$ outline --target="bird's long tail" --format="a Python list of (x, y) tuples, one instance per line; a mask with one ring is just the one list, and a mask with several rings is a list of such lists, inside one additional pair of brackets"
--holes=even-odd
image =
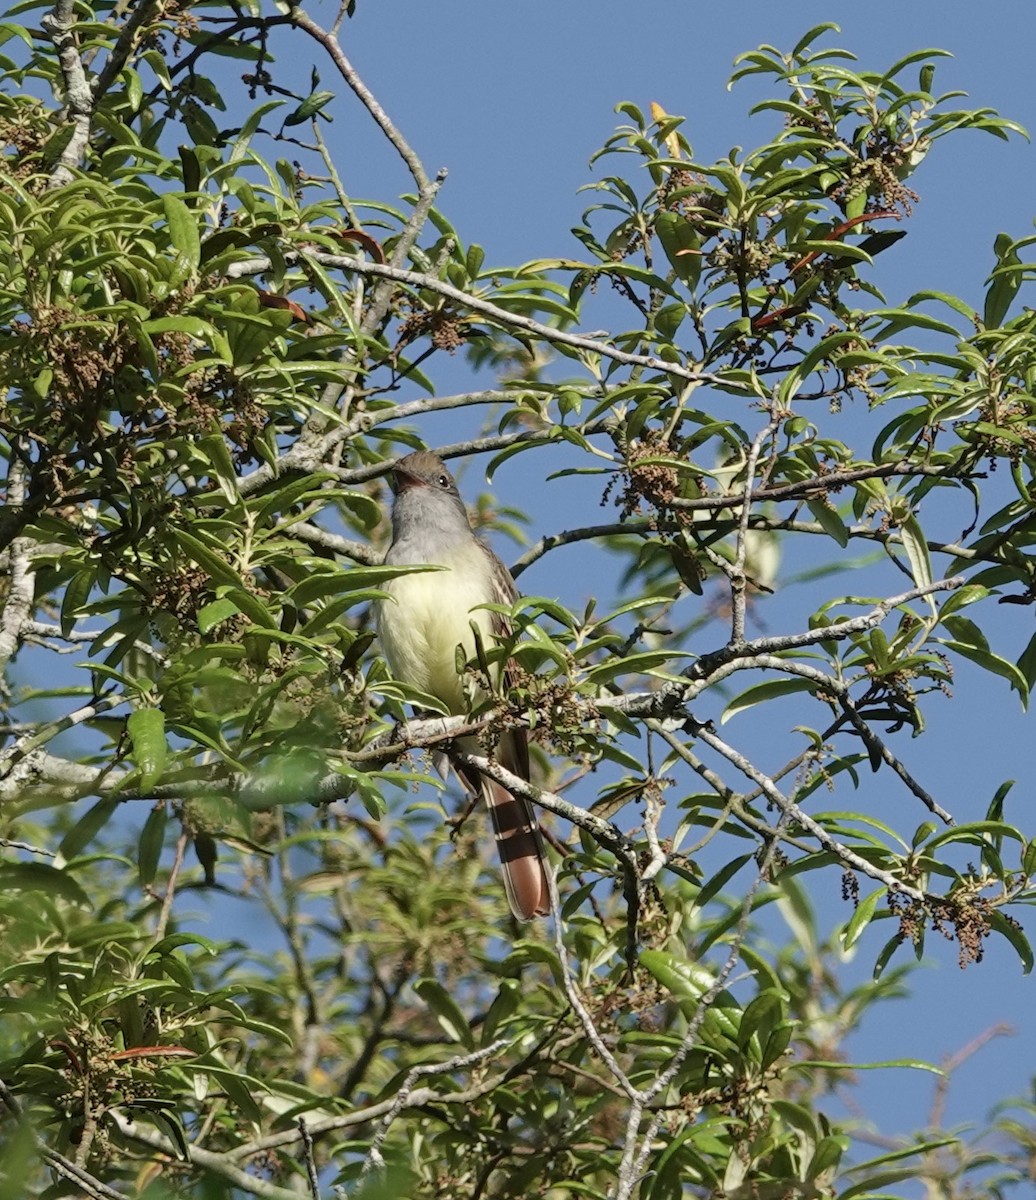
[[(512, 795), (503, 785), (485, 776), (479, 776), (477, 783), (491, 816), (502, 868), (505, 889), (512, 913), (521, 922), (550, 913), (550, 903), (546, 856), (533, 808), (525, 798)], [(529, 777), (528, 754), (524, 730), (504, 733), (496, 750), (496, 757), (501, 766), (524, 779)]]

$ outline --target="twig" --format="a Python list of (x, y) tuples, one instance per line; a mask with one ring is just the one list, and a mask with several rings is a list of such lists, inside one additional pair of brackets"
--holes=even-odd
[(998, 1022), (985, 1030), (958, 1051), (944, 1058), (941, 1064), (941, 1073), (935, 1080), (933, 1100), (928, 1123), (928, 1127), (933, 1130), (941, 1129), (943, 1121), (946, 1102), (954, 1071), (996, 1037), (1015, 1035), (1016, 1029), (1006, 1022)]
[(554, 944), (561, 966), (563, 987), (570, 1006), (575, 1014), (587, 1037), (600, 1059), (609, 1070), (621, 1089), (633, 1104), (637, 1103), (641, 1094), (628, 1077), (604, 1041), (580, 995), (568, 964), (568, 954), (564, 944), (560, 902), (554, 872), (547, 872), (553, 921)]
[(846, 722), (851, 723), (865, 745), (882, 759), (897, 774), (914, 796), (920, 800), (932, 813), (951, 826), (955, 824), (954, 817), (930, 795), (862, 718), (851, 699), (850, 690), (853, 681), (843, 682), (820, 670), (807, 664), (769, 654), (751, 654), (731, 661), (709, 676), (708, 682), (711, 687), (735, 671), (750, 669), (767, 670), (794, 675), (807, 680), (816, 686), (817, 695), (836, 700), (843, 711), (843, 716), (823, 734), (824, 739), (830, 737)]
[(942, 591), (954, 590), (964, 583), (964, 576), (955, 576), (916, 587), (892, 597), (877, 602), (869, 612), (821, 627), (795, 634), (759, 638), (741, 645), (730, 645), (712, 655), (703, 656), (687, 674), (692, 679), (700, 680), (708, 677), (716, 665), (737, 658), (747, 658), (763, 654), (774, 654), (791, 649), (802, 648), (830, 640), (843, 640), (876, 627), (896, 608), (911, 601)]
[(178, 878), (183, 863), (188, 841), (188, 835), (184, 830), (177, 840), (173, 863), (171, 867), (158, 920), (152, 940), (156, 943), (164, 939), (170, 916)]
[[(351, 367), (347, 366), (346, 380), (327, 383), (321, 395), (321, 400), (306, 420), (300, 440), (304, 446), (328, 426), (323, 414), (339, 404), (344, 411), (349, 407), (357, 379), (363, 372), (363, 360), (352, 358), (352, 350), (347, 350), (339, 357), (344, 366), (352, 359)], [(419, 191), (418, 199), (394, 245), (390, 265), (401, 269), (426, 222), (434, 200), (446, 176), (445, 171), (440, 171), (436, 178)], [(359, 319), (357, 345), (363, 346), (366, 339), (382, 327), (389, 314), (394, 288), (391, 281), (383, 279), (376, 284), (368, 301), (366, 311)], [(320, 454), (323, 459), (333, 449), (339, 450), (350, 435), (347, 426), (338, 426), (326, 438)], [(340, 401), (344, 392), (345, 402)]]
[(319, 43), (324, 48), (346, 83), (363, 105), (405, 163), (419, 191), (423, 193), (431, 184), (420, 160), (362, 80), (344, 53), (336, 36), (318, 25), (301, 9), (292, 6), (290, 15), (292, 23)]
[[(534, 430), (519, 430), (509, 433), (497, 434), (439, 446), (436, 452), (444, 460), (481, 454), (521, 444), (531, 447), (550, 445), (560, 446), (564, 444), (550, 429)], [(391, 468), (391, 463), (380, 462), (338, 472), (340, 481), (347, 485), (362, 482), (384, 475)], [(587, 437), (610, 431), (612, 423), (611, 418), (603, 418), (580, 428), (579, 433)]]
[(314, 1143), (304, 1116), (300, 1115), (297, 1122), (302, 1142), (304, 1159), (306, 1167), (308, 1181), (312, 1200), (320, 1200), (319, 1178), (314, 1156)]
[(0, 775), (0, 800), (21, 794), (27, 786), (41, 784), (66, 790), (73, 794), (85, 795), (90, 793), (102, 777), (109, 773), (106, 768), (95, 768), (50, 754), (40, 748), (27, 754), (5, 775)]
[[(59, 625), (33, 620), (25, 620), (22, 625), (23, 634), (41, 639), (57, 639), (73, 643), (94, 642), (104, 634), (104, 630), (70, 630), (66, 633)], [(152, 645), (146, 642), (138, 640), (133, 642), (134, 649), (151, 658), (161, 667), (168, 668), (170, 660)], [(38, 644), (50, 649), (57, 649), (41, 640)]]
[(694, 730), (695, 736), (724, 758), (760, 787), (764, 796), (784, 814), (806, 829), (826, 849), (846, 865), (884, 884), (893, 892), (903, 894), (922, 904), (927, 900), (925, 893), (905, 883), (893, 873), (874, 866), (835, 838), (817, 822), (810, 817), (793, 801), (784, 795), (768, 776), (706, 726), (699, 725)]
[(23, 842), (4, 838), (0, 838), (0, 846), (10, 849), (19, 850), (28, 853), (45, 857), (54, 858), (58, 856), (54, 851)]
[(518, 795), (586, 830), (602, 845), (613, 852), (634, 876), (639, 876), (636, 852), (632, 843), (614, 824), (572, 804), (557, 794), (540, 788), (507, 770), (494, 760), (481, 755), (465, 753), (455, 749), (452, 756), (459, 762), (475, 768), (479, 773), (502, 784), (514, 795)]
[[(890, 463), (882, 463), (821, 473), (808, 479), (777, 485), (766, 485), (752, 492), (747, 498), (750, 502), (773, 501), (819, 495), (855, 482), (871, 479), (904, 476), (947, 477), (946, 467), (916, 463), (905, 459)], [(676, 511), (698, 511), (740, 508), (746, 497), (734, 494), (705, 496), (692, 499), (675, 498), (666, 501), (666, 508)], [(814, 529), (821, 531), (818, 524)]]
[(509, 1044), (508, 1040), (501, 1038), (484, 1048), (469, 1054), (456, 1056), (442, 1063), (431, 1063), (419, 1065), (408, 1072), (391, 1105), (380, 1121), (361, 1169), (360, 1180), (364, 1179), (371, 1171), (384, 1169), (385, 1164), (381, 1153), (381, 1149), (396, 1118), (403, 1109), (413, 1102), (413, 1091), (416, 1080), (431, 1076), (449, 1074), (478, 1064), (493, 1056)]
[(846, 688), (839, 688), (836, 693), (840, 704), (848, 720), (852, 725), (869, 751), (886, 763), (900, 778), (911, 792), (934, 814), (950, 826), (954, 825), (955, 821), (951, 814), (939, 805), (935, 800), (908, 771), (902, 762), (896, 757), (879, 736), (863, 719), (848, 695)]
[[(310, 1134), (314, 1139), (325, 1134), (358, 1127), (384, 1117), (395, 1106), (395, 1097), (336, 1116), (306, 1123)], [(495, 1090), (501, 1084), (498, 1076), (461, 1091), (445, 1093), (429, 1087), (413, 1090), (408, 1105), (414, 1110), (433, 1102), (443, 1105), (463, 1105), (470, 1104)], [(298, 1144), (302, 1136), (296, 1128), (287, 1128), (266, 1135), (228, 1150), (224, 1156), (227, 1161), (237, 1163), (259, 1154)]]
[(490, 389), (445, 396), (433, 396), (358, 413), (343, 428), (343, 437), (349, 438), (391, 422), (408, 419), (428, 413), (489, 404), (512, 404), (530, 389)]
[(377, 565), (381, 560), (381, 555), (370, 545), (329, 532), (309, 522), (296, 522), (292, 527), (292, 533), (303, 541), (320, 548), (330, 550), (343, 557), (364, 565)]

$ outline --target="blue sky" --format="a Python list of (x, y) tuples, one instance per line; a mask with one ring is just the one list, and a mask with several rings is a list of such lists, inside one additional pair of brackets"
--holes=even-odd
[[(400, 0), (359, 0), (356, 17), (343, 28), (343, 44), (357, 69), (430, 169), (450, 170), (439, 204), (465, 239), (485, 245), (488, 263), (512, 264), (536, 258), (580, 254), (569, 231), (593, 197), (576, 191), (595, 177), (586, 161), (619, 121), (612, 109), (622, 99), (686, 115), (685, 132), (702, 161), (769, 138), (773, 117), (747, 117), (765, 86), (750, 80), (726, 91), (733, 58), (765, 41), (788, 50), (811, 25), (834, 20), (842, 29), (824, 42), (851, 50), (865, 68), (885, 68), (905, 53), (931, 46), (953, 52), (938, 63), (934, 91), (964, 90), (961, 107), (987, 106), (1036, 130), (1036, 100), (1031, 61), (1036, 38), (1036, 6), (933, 3), (863, 5), (742, 3), (719, 5), (568, 0), (550, 5), (444, 0), (431, 4)], [(913, 977), (914, 999), (877, 1009), (850, 1049), (857, 1059), (943, 1058), (1002, 1020), (1015, 1026), (1015, 1037), (996, 1039), (955, 1074), (947, 1109), (947, 1122), (975, 1122), (1006, 1094), (1027, 1092), (1036, 1056), (1033, 978), (1022, 978), (1015, 956), (993, 940), (984, 964), (959, 972), (953, 946), (930, 941), (932, 966)], [(1036, 211), (1036, 151), (1026, 141), (965, 132), (943, 144), (911, 181), (922, 196), (906, 238), (881, 260), (880, 282), (891, 304), (924, 287), (957, 293), (980, 307), (996, 233), (1028, 234)], [(1000, 780), (1017, 777), (1015, 817), (1030, 810), (1031, 722), (1006, 688), (963, 666), (956, 699), (931, 705), (932, 737), (901, 749), (928, 785), (970, 817), (980, 816)], [(400, 164), (385, 154), (362, 113), (340, 108), (330, 135), (349, 186), (362, 195), (395, 194), (409, 186)], [(932, 1093), (931, 1077), (899, 1071), (867, 1074), (857, 1098), (887, 1135), (923, 1125)], [(524, 466), (507, 466), (494, 483), (501, 500), (529, 508), (535, 536), (557, 526), (558, 492), (532, 500)], [(574, 555), (522, 580), (527, 591), (558, 592), (575, 607), (574, 578), (587, 590), (597, 586), (581, 569), (592, 560)], [(874, 804), (870, 810), (910, 829), (924, 814), (901, 815), (907, 799), (882, 777), (858, 794), (842, 795), (832, 807)], [(1014, 608), (994, 614), (1005, 652), (1018, 654), (1032, 632), (1031, 610)], [(834, 879), (814, 884), (814, 903), (830, 924), (846, 919)], [(866, 976), (884, 933), (864, 941), (850, 974)], [(459, 356), (440, 389), (462, 388), (471, 380)], [(430, 441), (461, 436), (457, 427), (441, 423), (424, 428)], [(465, 487), (469, 494), (481, 485), (480, 467), (467, 467)], [(318, 19), (333, 8), (327, 3), (312, 10)]]

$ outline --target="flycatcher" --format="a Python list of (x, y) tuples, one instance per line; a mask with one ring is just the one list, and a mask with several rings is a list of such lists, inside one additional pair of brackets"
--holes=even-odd
[[(419, 451), (398, 460), (391, 473), (395, 498), (392, 513), (393, 540), (385, 559), (386, 566), (437, 565), (445, 570), (400, 576), (383, 585), (389, 597), (378, 604), (377, 627), (383, 651), (394, 677), (439, 699), (451, 714), (465, 714), (467, 704), (458, 665), (458, 646), (466, 660), (475, 656), (476, 644), (470, 622), (474, 622), (486, 647), (506, 637), (509, 631), (505, 617), (478, 607), (488, 603), (511, 605), (519, 595), (508, 568), (474, 533), (456, 483), (440, 458), (431, 452)], [(516, 918), (523, 921), (550, 912), (545, 857), (535, 816), (528, 801), (472, 769), (458, 766), (458, 772), (473, 795), (483, 795), (492, 817), (509, 904)], [(529, 754), (525, 729), (502, 732), (495, 749), (498, 763), (523, 779), (529, 779)], [(478, 752), (478, 740), (466, 737), (457, 744), (467, 752)]]

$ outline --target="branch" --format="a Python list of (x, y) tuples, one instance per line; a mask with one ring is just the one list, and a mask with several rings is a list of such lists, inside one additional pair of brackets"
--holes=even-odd
[(14, 768), (41, 746), (61, 732), (90, 720), (103, 713), (129, 702), (129, 697), (121, 695), (110, 695), (101, 698), (72, 712), (39, 727), (30, 734), (24, 735), (0, 756), (0, 779), (6, 779)]
[[(395, 1106), (395, 1097), (340, 1115), (307, 1122), (308, 1133), (312, 1139), (329, 1133), (358, 1127), (385, 1117)], [(500, 1087), (501, 1078), (485, 1077), (481, 1083), (459, 1092), (444, 1093), (431, 1087), (424, 1087), (412, 1091), (405, 1106), (415, 1111), (433, 1102), (442, 1105), (468, 1105)], [(299, 1143), (303, 1138), (298, 1128), (288, 1128), (261, 1137), (228, 1150), (225, 1157), (232, 1162), (239, 1162), (258, 1154), (262, 1154)]]
[(323, 29), (299, 8), (293, 7), (290, 15), (292, 23), (319, 43), (326, 51), (346, 83), (366, 109), (405, 163), (420, 193), (424, 193), (432, 186), (420, 160), (362, 80), (344, 53), (336, 35)]
[(49, 191), (72, 181), (74, 170), (82, 161), (89, 140), (93, 105), (93, 98), (73, 30), (75, 25), (74, 0), (58, 0), (53, 10), (41, 19), (41, 24), (55, 46), (63, 78), (67, 110), (73, 125), (72, 136), (60, 155), (48, 183)]
[[(32, 542), (28, 539), (17, 537), (10, 543), (8, 559), (9, 583), (0, 618), (0, 675), (4, 671), (8, 663), (19, 647), (26, 622), (31, 614), (35, 593), (35, 574), (30, 565)], [(25, 501), (26, 469), (20, 456), (12, 460), (9, 471), (7, 493), (7, 504), (20, 507)]]
[(765, 797), (783, 813), (806, 829), (819, 843), (847, 866), (884, 884), (892, 892), (905, 895), (922, 904), (927, 901), (925, 893), (905, 883), (894, 874), (874, 866), (832, 836), (817, 822), (810, 817), (793, 801), (784, 795), (772, 780), (745, 757), (721, 739), (707, 726), (697, 725), (693, 731), (696, 738), (719, 754), (760, 787)]
[(606, 1066), (629, 1100), (636, 1106), (641, 1100), (641, 1092), (633, 1084), (603, 1039), (580, 995), (568, 963), (568, 955), (564, 944), (560, 902), (554, 871), (547, 871), (554, 930), (554, 942), (561, 968), (563, 986), (569, 1003), (590, 1043), (602, 1062)]
[(747, 544), (752, 501), (750, 499), (762, 448), (766, 440), (774, 435), (780, 423), (776, 416), (771, 416), (770, 422), (753, 439), (748, 456), (745, 471), (745, 478), (736, 543), (735, 560), (728, 574), (731, 590), (731, 644), (740, 644), (744, 640), (747, 597), (747, 580), (746, 576)]
[(1001, 1036), (1015, 1036), (1016, 1029), (1008, 1023), (1001, 1021), (989, 1027), (955, 1053), (944, 1057), (940, 1065), (942, 1070), (936, 1077), (932, 1104), (928, 1120), (928, 1128), (933, 1131), (943, 1128), (944, 1112), (953, 1073), (994, 1038)]
[(732, 938), (728, 954), (713, 983), (699, 998), (679, 1046), (667, 1065), (657, 1076), (652, 1084), (641, 1093), (641, 1101), (631, 1112), (627, 1121), (627, 1132), (622, 1159), (619, 1169), (615, 1200), (630, 1200), (645, 1170), (648, 1157), (667, 1113), (663, 1106), (656, 1109), (637, 1149), (637, 1134), (643, 1109), (671, 1086), (698, 1037), (702, 1025), (712, 1005), (731, 978), (745, 940), (756, 893), (769, 874), (785, 817), (782, 817), (775, 834), (768, 843), (758, 865), (757, 873), (742, 903), (740, 917)]
[[(323, 413), (337, 407), (344, 392), (345, 398), (342, 411), (347, 411), (353, 396), (357, 378), (363, 375), (363, 361), (347, 350), (338, 357), (343, 366), (353, 357), (352, 367), (347, 368), (346, 380), (328, 383), (322, 392), (320, 405), (308, 415), (300, 441), (303, 445), (318, 437), (328, 423)], [(434, 180), (419, 190), (417, 201), (400, 234), (396, 237), (389, 262), (391, 266), (401, 269), (424, 227), (436, 196), (446, 177), (446, 170), (441, 170)], [(361, 346), (384, 322), (390, 311), (394, 290), (391, 280), (381, 280), (374, 288), (365, 312), (359, 322), (357, 344)], [(338, 427), (326, 438), (322, 457), (334, 448), (340, 447), (349, 435), (347, 427)]]
[(527, 549), (511, 566), (511, 575), (516, 578), (531, 565), (555, 548), (601, 537), (635, 533), (653, 533), (663, 529), (677, 529), (681, 527), (676, 523), (667, 523), (650, 518), (644, 518), (587, 526), (546, 535)]
[[(569, 333), (507, 310), (446, 283), (435, 276), (394, 267), (351, 256), (330, 254), (308, 248), (305, 252), (287, 252), (283, 258), (290, 265), (308, 257), (324, 266), (390, 280), (416, 288), (429, 290), (489, 319), (506, 329), (518, 329), (556, 345), (564, 345), (623, 364), (651, 369), (689, 381), (709, 382), (729, 388), (731, 384), (715, 374), (690, 368), (652, 356), (636, 354), (620, 350), (607, 343), (585, 335)], [(226, 274), (229, 279), (264, 273), (272, 269), (271, 259), (264, 257), (256, 257), (229, 265)]]
[(92, 82), (93, 103), (103, 96), (125, 66), (137, 43), (137, 35), (141, 29), (160, 13), (162, 7), (161, 0), (137, 0), (130, 7), (129, 15), (115, 44), (112, 48), (103, 68)]
[[(221, 1177), (243, 1192), (269, 1200), (299, 1200), (299, 1193), (294, 1189), (285, 1188), (250, 1174), (232, 1162), (226, 1154), (216, 1153), (193, 1144), (188, 1144), (188, 1161)], [(181, 1161), (181, 1154), (176, 1146), (153, 1126), (135, 1121), (115, 1109), (109, 1109), (107, 1115), (122, 1136), (159, 1152), (173, 1162)], [(302, 1137), (297, 1130), (292, 1130), (292, 1141)]]
[(847, 689), (841, 688), (837, 693), (840, 704), (846, 717), (860, 737), (871, 754), (884, 762), (898, 775), (908, 788), (933, 814), (938, 816), (948, 825), (954, 825), (955, 821), (951, 814), (942, 808), (913, 777), (902, 763), (891, 751), (874, 731), (863, 719), (848, 695)]
[(292, 533), (306, 543), (322, 549), (326, 549), (362, 565), (378, 565), (381, 561), (382, 555), (368, 544), (356, 541), (327, 531), (309, 522), (297, 522), (291, 526)]
[(877, 603), (870, 612), (800, 633), (761, 638), (739, 645), (730, 644), (716, 654), (703, 656), (687, 673), (688, 678), (695, 680), (708, 679), (716, 665), (738, 658), (746, 658), (763, 654), (776, 654), (786, 650), (806, 647), (830, 640), (843, 640), (876, 627), (896, 608), (911, 601), (942, 591), (954, 590), (965, 582), (963, 576), (955, 576), (919, 586)]
[(901, 779), (910, 791), (935, 815), (951, 826), (955, 824), (954, 818), (917, 782), (898, 758), (894, 755), (860, 715), (850, 696), (851, 682), (843, 682), (814, 667), (793, 660), (765, 654), (753, 655), (733, 660), (708, 678), (709, 686), (714, 685), (735, 671), (750, 669), (767, 670), (795, 675), (816, 685), (817, 694), (837, 700), (845, 715), (822, 735), (825, 740), (832, 735), (846, 722), (851, 724), (870, 752), (886, 763)]
[(946, 467), (914, 463), (906, 459), (892, 463), (871, 464), (861, 467), (823, 473), (804, 480), (778, 485), (768, 485), (755, 490), (746, 497), (735, 494), (711, 496), (689, 499), (676, 498), (666, 501), (666, 508), (681, 511), (701, 511), (727, 508), (732, 509), (740, 508), (747, 500), (751, 503), (801, 498), (825, 493), (862, 480), (900, 476), (950, 477)]
[(507, 1039), (500, 1038), (484, 1048), (469, 1054), (455, 1056), (442, 1063), (427, 1063), (415, 1067), (408, 1072), (391, 1106), (381, 1119), (362, 1166), (360, 1176), (361, 1181), (373, 1170), (383, 1170), (385, 1165), (381, 1150), (392, 1124), (403, 1109), (412, 1105), (413, 1089), (418, 1079), (431, 1076), (449, 1074), (478, 1064), (497, 1053), (509, 1044)]
[(50, 754), (40, 748), (25, 754), (14, 768), (5, 776), (0, 777), (0, 799), (19, 794), (27, 785), (41, 782), (67, 789), (77, 794), (89, 794), (103, 775), (110, 774), (106, 767), (96, 768)]
[(511, 404), (524, 393), (533, 390), (528, 388), (483, 390), (446, 396), (433, 396), (374, 410), (367, 410), (356, 415), (342, 429), (342, 436), (347, 439), (393, 421), (402, 420), (428, 413), (480, 405), (501, 404)]
[[(985, 552), (953, 542), (942, 542), (932, 539), (926, 539), (925, 544), (930, 551), (944, 554), (967, 561), (983, 561), (1004, 565), (1008, 560), (992, 552)], [(768, 518), (762, 514), (755, 514), (752, 519), (752, 528), (769, 531), (828, 535), (818, 522)], [(863, 524), (846, 525), (846, 534), (851, 539), (861, 539), (876, 542), (884, 546), (901, 539), (896, 528), (882, 529)]]
[[(302, 473), (329, 470), (336, 474), (339, 482), (345, 485), (364, 483), (387, 474), (392, 462), (380, 461), (349, 469), (341, 468), (324, 461), (324, 456), (339, 440), (337, 429), (324, 437), (319, 444), (309, 446), (299, 443), (272, 463), (265, 463), (238, 481), (238, 492), (246, 497), (277, 478), (292, 472)], [(525, 442), (529, 447), (552, 444), (562, 445), (560, 438), (553, 436), (555, 426), (538, 433), (521, 430), (469, 440), (438, 447), (439, 456), (446, 459), (495, 451)], [(613, 419), (606, 417), (581, 428), (579, 432), (586, 437), (610, 431)]]
[[(70, 630), (66, 632), (58, 625), (32, 620), (25, 620), (22, 625), (23, 635), (37, 639), (37, 644), (59, 653), (68, 652), (52, 645), (43, 639), (53, 639), (70, 643), (94, 642), (104, 634), (105, 630)], [(141, 640), (135, 640), (132, 647), (140, 653), (155, 660), (158, 665), (165, 669), (169, 667), (170, 659), (149, 643)]]
[[(74, 1185), (85, 1196), (92, 1200), (125, 1200), (124, 1194), (110, 1187), (58, 1152), (53, 1150), (33, 1131), (31, 1136), (40, 1154), (53, 1170)], [(22, 1105), (17, 1097), (6, 1084), (0, 1081), (0, 1101), (14, 1117), (20, 1121), (24, 1120)]]
[(639, 876), (636, 850), (632, 843), (614, 824), (572, 804), (556, 793), (545, 790), (507, 770), (494, 760), (481, 755), (461, 752), (455, 748), (451, 756), (459, 762), (475, 768), (479, 773), (504, 785), (511, 793), (522, 797), (587, 831), (603, 846), (613, 852), (635, 877)]

